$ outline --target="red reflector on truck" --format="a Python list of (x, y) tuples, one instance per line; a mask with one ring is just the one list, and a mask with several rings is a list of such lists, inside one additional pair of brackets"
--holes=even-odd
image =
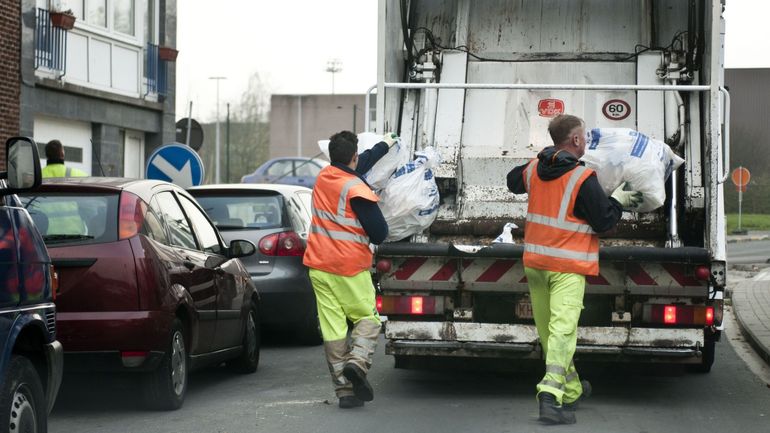
[(676, 324), (676, 307), (674, 306), (665, 306), (664, 311), (664, 323), (667, 324)]
[(414, 296), (405, 295), (401, 296), (378, 296), (376, 299), (376, 305), (378, 313), (386, 315), (424, 315), (439, 314), (443, 313), (443, 298), (432, 296)]
[(705, 324), (710, 326), (714, 324), (714, 308), (712, 307), (707, 307), (706, 309), (705, 320)]

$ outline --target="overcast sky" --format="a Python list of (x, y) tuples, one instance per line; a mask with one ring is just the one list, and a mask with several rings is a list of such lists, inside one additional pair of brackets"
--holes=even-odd
[[(237, 103), (252, 74), (257, 72), (267, 84), (271, 93), (332, 93), (332, 76), (325, 71), (328, 60), (336, 58), (342, 62), (342, 71), (335, 75), (335, 93), (364, 93), (368, 87), (376, 83), (377, 0), (230, 0), (200, 1), (183, 0), (178, 2), (177, 46), (180, 51), (177, 61), (177, 118), (186, 117), (189, 101), (193, 101), (193, 117), (202, 121), (213, 120), (216, 106), (216, 84), (210, 76), (227, 76), (220, 84), (220, 110), (223, 119), (226, 102)], [(765, 21), (770, 14), (770, 0), (728, 0), (725, 15), (727, 25), (726, 34), (725, 63), (727, 68), (770, 67), (770, 25)]]

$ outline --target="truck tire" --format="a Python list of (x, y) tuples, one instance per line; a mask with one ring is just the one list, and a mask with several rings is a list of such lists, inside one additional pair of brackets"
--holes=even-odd
[(146, 376), (143, 388), (144, 402), (148, 408), (159, 410), (174, 410), (180, 408), (184, 401), (187, 389), (189, 363), (184, 336), (184, 329), (179, 319), (175, 319), (171, 327), (169, 345), (158, 369)]
[(707, 339), (704, 343), (702, 350), (702, 359), (700, 364), (696, 364), (689, 366), (692, 372), (705, 374), (710, 372), (713, 364), (715, 360), (715, 345), (716, 341), (714, 340)]
[(394, 368), (399, 369), (407, 369), (412, 368), (414, 364), (412, 356), (406, 355), (394, 355)]
[(8, 372), (5, 378), (0, 397), (0, 431), (15, 432), (26, 432), (43, 433), (47, 432), (47, 405), (41, 380), (31, 361), (27, 357), (19, 355), (12, 355), (9, 364)]
[(238, 357), (228, 361), (227, 364), (228, 368), (238, 373), (247, 374), (254, 373), (257, 369), (259, 364), (261, 340), (260, 335), (260, 324), (256, 306), (252, 302), (252, 305), (244, 325), (244, 333), (242, 343), (242, 350)]

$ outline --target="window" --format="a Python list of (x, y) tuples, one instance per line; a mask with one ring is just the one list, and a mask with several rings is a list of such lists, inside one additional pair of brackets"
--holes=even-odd
[(113, 27), (114, 31), (128, 35), (135, 36), (134, 9), (134, 0), (113, 0)]
[(202, 247), (203, 252), (221, 254), (222, 251), (216, 231), (206, 217), (191, 200), (184, 196), (180, 196), (183, 208), (192, 222), (194, 228)]
[(177, 246), (190, 249), (197, 249), (196, 242), (189, 224), (182, 210), (171, 192), (164, 192), (157, 194), (157, 203), (168, 228), (169, 229), (171, 245)]
[(292, 168), (292, 160), (281, 160), (273, 163), (267, 170), (266, 174), (270, 176), (291, 176)]
[(144, 42), (154, 44), (157, 42), (156, 31), (156, 0), (147, 0), (146, 7), (144, 11)]
[(86, 22), (90, 24), (102, 27), (107, 27), (107, 0), (85, 0), (87, 14), (86, 18)]
[(290, 200), (288, 208), (290, 217), (291, 216), (295, 230), (301, 237), (306, 238), (309, 229), (311, 217), (309, 199), (311, 195), (310, 193), (302, 192), (296, 192)]
[(295, 161), (295, 168), (296, 176), (311, 177), (316, 177), (320, 172), (321, 168), (314, 163), (310, 161)]
[(270, 195), (254, 195), (220, 196), (200, 195), (195, 198), (211, 219), (221, 231), (236, 230), (247, 230), (283, 227), (283, 197), (279, 194)]
[(21, 198), (22, 202), (32, 218), (47, 245), (78, 245), (117, 241), (117, 218), (118, 195), (48, 194), (36, 196), (28, 195)]
[(168, 245), (169, 243), (165, 229), (153, 210), (149, 208), (145, 214), (144, 223), (140, 231), (139, 232), (160, 243)]

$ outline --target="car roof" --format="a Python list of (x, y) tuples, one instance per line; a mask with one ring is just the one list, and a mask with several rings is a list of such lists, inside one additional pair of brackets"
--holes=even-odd
[(91, 192), (105, 192), (110, 191), (114, 192), (127, 191), (135, 194), (148, 202), (159, 187), (167, 187), (161, 189), (174, 189), (178, 191), (185, 191), (180, 187), (172, 183), (157, 180), (111, 177), (79, 177), (75, 178), (53, 178), (45, 179), (40, 187), (23, 195), (33, 195), (43, 192), (70, 192), (74, 191)]
[(188, 188), (188, 192), (192, 194), (199, 191), (204, 191), (208, 192), (215, 191), (274, 191), (282, 194), (283, 195), (290, 195), (299, 191), (304, 191), (311, 192), (311, 189), (303, 186), (290, 185), (284, 184), (270, 184), (266, 183), (250, 184), (235, 183), (231, 184), (218, 184), (204, 185)]
[(297, 161), (309, 161), (316, 162), (323, 166), (329, 165), (329, 161), (326, 160), (320, 157), (312, 157), (290, 156), (286, 156), (284, 157), (276, 157), (269, 160), (265, 162), (262, 166), (278, 161), (294, 160)]

